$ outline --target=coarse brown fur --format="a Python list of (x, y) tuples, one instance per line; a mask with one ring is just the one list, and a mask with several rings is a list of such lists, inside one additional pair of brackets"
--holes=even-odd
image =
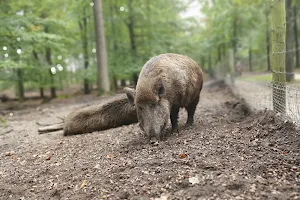
[(99, 131), (117, 127), (124, 125), (134, 124), (138, 122), (135, 106), (128, 103), (127, 97), (122, 95), (122, 96), (114, 99), (102, 104), (90, 106), (78, 109), (72, 112), (64, 119), (64, 123), (50, 126), (46, 127), (39, 128), (39, 133), (59, 130), (63, 130), (65, 136), (78, 134), (89, 133), (95, 131)]
[(185, 108), (188, 113), (187, 125), (192, 125), (196, 107), (199, 101), (200, 93), (202, 89), (203, 81), (203, 74), (199, 65), (192, 59), (186, 56), (178, 54), (167, 53), (156, 56), (147, 61), (141, 70), (135, 92), (133, 89), (125, 88), (125, 91), (130, 102), (136, 106), (141, 129), (144, 130), (149, 137), (156, 136), (157, 138), (161, 138), (171, 120), (172, 130), (174, 131), (178, 131), (178, 113), (180, 108)]

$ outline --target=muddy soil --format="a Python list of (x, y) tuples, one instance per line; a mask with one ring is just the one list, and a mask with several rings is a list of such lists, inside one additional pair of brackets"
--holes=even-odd
[(51, 123), (60, 121), (56, 116), (64, 117), (73, 109), (106, 101), (110, 98), (98, 98), (74, 100), (66, 100), (62, 103), (55, 103), (45, 104), (36, 108), (29, 108), (17, 111), (6, 112), (5, 119), (5, 126), (0, 127), (0, 199), (162, 199), (300, 199), (300, 137), (299, 128), (288, 122), (281, 120), (279, 116), (270, 111), (250, 112), (244, 101), (233, 96), (229, 88), (224, 85), (215, 84), (204, 87), (196, 114), (194, 127), (183, 128), (187, 113), (182, 109), (179, 116), (180, 132), (171, 136), (164, 141), (147, 143), (136, 123), (131, 125), (103, 131), (67, 137), (63, 137), (61, 131), (40, 135), (37, 132), (36, 120), (43, 123)]

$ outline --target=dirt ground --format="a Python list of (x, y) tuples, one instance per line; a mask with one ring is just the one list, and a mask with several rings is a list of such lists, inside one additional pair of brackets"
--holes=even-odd
[(36, 121), (47, 123), (60, 122), (56, 116), (64, 117), (73, 109), (106, 101), (110, 98), (88, 97), (55, 101), (35, 107), (10, 111), (3, 111), (3, 120), (0, 132), (0, 199), (155, 199), (160, 200), (175, 199), (300, 199), (300, 133), (299, 128), (288, 122), (283, 121), (271, 111), (250, 112), (243, 100), (234, 97), (229, 88), (223, 85), (213, 84), (204, 87), (196, 114), (194, 126), (187, 129), (183, 128), (187, 113), (183, 109), (179, 116), (180, 132), (171, 136), (164, 141), (151, 143), (147, 143), (136, 124), (94, 133), (73, 136), (63, 137), (61, 131), (38, 135)]

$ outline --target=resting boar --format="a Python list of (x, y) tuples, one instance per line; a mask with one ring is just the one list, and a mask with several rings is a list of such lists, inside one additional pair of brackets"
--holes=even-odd
[(99, 131), (117, 127), (124, 125), (127, 125), (138, 122), (135, 106), (129, 104), (126, 95), (118, 97), (105, 103), (98, 105), (94, 105), (78, 109), (73, 111), (65, 118), (63, 123), (42, 127), (38, 129), (39, 133), (51, 132), (52, 131), (63, 130), (64, 136), (87, 133), (95, 131)]
[(167, 133), (168, 127), (172, 126), (172, 132), (177, 131), (178, 133), (178, 115), (180, 108), (185, 108), (188, 114), (186, 125), (192, 125), (194, 121), (194, 114), (200, 97), (200, 93), (202, 89), (203, 81), (203, 75), (200, 66), (192, 59), (186, 56), (177, 54), (168, 53), (156, 56), (147, 61), (143, 67), (140, 73), (136, 87), (136, 89), (125, 87), (124, 90), (127, 95), (129, 103), (136, 106), (137, 114), (140, 127), (146, 134), (148, 138), (155, 137), (160, 140)]

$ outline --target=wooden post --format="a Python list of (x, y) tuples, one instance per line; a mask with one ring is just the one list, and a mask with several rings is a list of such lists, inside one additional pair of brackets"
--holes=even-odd
[(272, 45), (270, 58), (271, 60), (271, 67), (273, 74), (272, 73), (273, 99), (273, 108), (276, 112), (285, 113), (286, 109), (286, 90), (285, 85), (286, 81), (285, 70), (286, 48), (285, 42), (286, 30), (286, 17), (285, 4), (285, 0), (277, 0), (271, 2), (271, 47)]

